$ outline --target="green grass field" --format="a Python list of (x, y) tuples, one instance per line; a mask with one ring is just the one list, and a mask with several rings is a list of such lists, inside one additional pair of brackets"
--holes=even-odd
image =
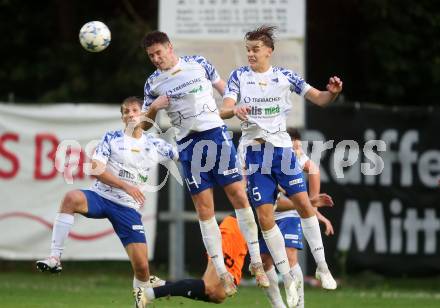
[[(63, 274), (55, 275), (37, 272), (31, 263), (15, 265), (0, 263), (0, 307), (24, 307), (28, 308), (35, 307), (47, 308), (68, 307), (132, 307), (130, 267), (128, 263), (98, 262), (65, 263)], [(339, 289), (333, 292), (328, 292), (315, 288), (307, 287), (305, 292), (306, 302), (306, 307), (334, 307), (338, 308), (349, 307), (429, 307), (440, 307), (440, 279), (436, 278), (422, 279), (386, 279), (373, 275), (362, 275), (348, 279), (342, 282)], [(254, 287), (241, 287), (237, 296), (226, 301), (221, 307), (270, 307), (262, 291)], [(192, 301), (180, 298), (156, 300), (154, 307), (198, 307), (213, 306), (213, 304)]]

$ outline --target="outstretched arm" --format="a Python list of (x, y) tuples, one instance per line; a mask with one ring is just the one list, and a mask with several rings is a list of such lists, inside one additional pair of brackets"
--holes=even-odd
[(343, 83), (338, 76), (334, 76), (329, 79), (329, 82), (326, 87), (328, 91), (321, 91), (313, 87), (305, 93), (305, 98), (309, 100), (313, 103), (319, 106), (324, 106), (333, 101), (334, 101), (341, 91), (342, 91)]
[(328, 237), (329, 236), (334, 234), (334, 230), (330, 220), (328, 219), (323, 215), (316, 209), (316, 215), (319, 221), (323, 224), (324, 224), (325, 228), (325, 233)]
[(309, 159), (304, 165), (303, 170), (308, 174), (309, 190), (309, 196), (312, 200), (313, 197), (319, 196), (318, 195), (320, 191), (320, 173), (319, 169), (315, 163), (311, 160)]
[(220, 80), (213, 84), (213, 86), (221, 96), (223, 96), (225, 91), (226, 83), (223, 79), (220, 79)]
[[(311, 204), (314, 208), (327, 207), (332, 207), (334, 204), (332, 198), (328, 194), (322, 193), (312, 198), (310, 198)], [(293, 210), (297, 209), (295, 205), (289, 198), (282, 196), (280, 196), (277, 200), (276, 204), (277, 204), (276, 210), (280, 212), (284, 211)]]
[(142, 115), (148, 119), (144, 119), (141, 123), (141, 126), (143, 130), (147, 130), (153, 126), (152, 122), (154, 122), (156, 118), (157, 114), (159, 110), (167, 108), (169, 105), (169, 98), (166, 96), (158, 96), (151, 104), (148, 109), (148, 110)]

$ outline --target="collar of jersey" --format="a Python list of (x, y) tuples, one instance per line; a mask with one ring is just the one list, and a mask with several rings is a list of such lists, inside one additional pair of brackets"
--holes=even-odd
[(178, 68), (179, 67), (180, 67), (182, 59), (183, 58), (179, 57), (178, 60), (177, 64), (171, 68), (167, 70), (162, 70), (164, 71), (158, 70), (162, 73), (167, 73), (171, 74), (173, 71), (174, 70)]
[(263, 76), (268, 75), (273, 72), (273, 68), (271, 65), (267, 71), (261, 73), (253, 71), (252, 68), (249, 67), (250, 71), (254, 74), (258, 76)]

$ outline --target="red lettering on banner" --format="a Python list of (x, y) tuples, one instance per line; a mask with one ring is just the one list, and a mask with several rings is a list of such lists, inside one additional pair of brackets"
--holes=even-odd
[(4, 144), (7, 141), (13, 141), (18, 142), (19, 138), (18, 134), (14, 133), (6, 133), (0, 136), (0, 156), (2, 156), (8, 160), (9, 160), (12, 166), (12, 168), (8, 171), (0, 169), (0, 178), (9, 179), (15, 177), (19, 170), (20, 164), (18, 159), (16, 155), (5, 149)]
[[(77, 168), (77, 170), (76, 174), (72, 174), (72, 178), (75, 179), (84, 179), (84, 172), (83, 168), (84, 160), (84, 154), (82, 150), (80, 149), (69, 147), (69, 148), (66, 152), (66, 157), (69, 157), (68, 161), (70, 162), (66, 164), (64, 173), (71, 174), (71, 169), (73, 169)], [(73, 157), (77, 157), (79, 156), (78, 161), (74, 164), (73, 164), (69, 161), (73, 159)]]
[[(55, 166), (55, 158), (58, 145), (58, 140), (55, 135), (51, 134), (37, 134), (35, 137), (36, 150), (35, 155), (35, 165), (34, 178), (40, 180), (47, 180), (51, 179), (55, 177), (57, 173)], [(50, 150), (46, 153), (44, 157), (50, 160), (52, 168), (49, 172), (43, 173), (42, 167), (43, 165), (43, 145), (48, 143), (52, 146)]]

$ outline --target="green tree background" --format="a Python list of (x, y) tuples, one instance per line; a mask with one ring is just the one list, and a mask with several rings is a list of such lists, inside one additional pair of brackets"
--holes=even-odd
[[(0, 72), (0, 101), (35, 102), (117, 102), (129, 95), (142, 96), (144, 80), (153, 70), (140, 46), (140, 40), (145, 33), (157, 27), (158, 0), (91, 1), (83, 2), (68, 0), (34, 1), (0, 0), (1, 67)], [(306, 77), (311, 84), (322, 89), (330, 75), (337, 74), (343, 78), (345, 99), (351, 101), (372, 102), (389, 105), (440, 105), (440, 7), (436, 0), (402, 1), (380, 0), (345, 0), (329, 1), (307, 0), (307, 30)], [(78, 29), (89, 20), (100, 20), (108, 24), (112, 32), (112, 42), (109, 49), (97, 54), (85, 52), (80, 46), (78, 40)]]

